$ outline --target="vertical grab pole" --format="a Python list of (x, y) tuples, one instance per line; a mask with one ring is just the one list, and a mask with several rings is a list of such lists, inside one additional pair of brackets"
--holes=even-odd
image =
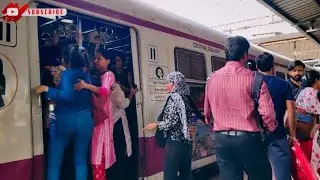
[(80, 18), (78, 18), (78, 30), (79, 40), (78, 44), (79, 42), (79, 47), (81, 47), (82, 49), (83, 45), (82, 30), (82, 22)]

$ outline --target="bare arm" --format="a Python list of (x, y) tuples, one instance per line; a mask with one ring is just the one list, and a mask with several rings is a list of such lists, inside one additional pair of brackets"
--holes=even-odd
[(100, 88), (91, 84), (87, 84), (85, 88), (95, 93), (99, 93), (99, 90)]
[(112, 72), (106, 72), (106, 73), (102, 75), (101, 86), (102, 87), (98, 87), (91, 84), (89, 84), (82, 80), (78, 80), (81, 81), (74, 85), (74, 89), (76, 90), (80, 90), (84, 88), (89, 90), (100, 95), (101, 96), (108, 96), (112, 91), (112, 86), (113, 86), (115, 82), (115, 78)]

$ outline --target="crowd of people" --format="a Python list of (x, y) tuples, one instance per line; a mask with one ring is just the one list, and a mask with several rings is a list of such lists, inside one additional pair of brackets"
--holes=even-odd
[[(251, 46), (246, 39), (239, 36), (228, 39), (225, 47), (227, 62), (225, 66), (211, 75), (206, 87), (205, 108), (204, 106), (206, 120), (214, 116), (213, 128), (215, 132), (217, 162), (220, 170), (221, 179), (226, 180), (238, 180), (243, 179), (243, 171), (247, 174), (249, 179), (266, 180), (272, 180), (272, 169), (276, 180), (290, 180), (292, 175), (291, 144), (298, 143), (315, 171), (320, 172), (319, 160), (318, 159), (320, 151), (315, 147), (319, 147), (315, 134), (318, 130), (319, 100), (318, 96), (320, 77), (320, 73), (314, 70), (305, 72), (305, 66), (302, 62), (298, 60), (291, 62), (288, 66), (289, 76), (287, 81), (275, 76), (274, 59), (272, 55), (267, 52), (257, 56), (255, 60), (256, 68), (263, 76), (262, 83), (256, 105), (252, 94), (258, 75), (244, 66), (248, 60), (248, 50)], [(256, 109), (262, 120), (262, 130), (255, 114)]]
[[(315, 170), (320, 174), (320, 138), (318, 127), (318, 123), (320, 111), (320, 73), (313, 70), (305, 72), (305, 66), (302, 62), (297, 60), (292, 62), (288, 65), (289, 77), (287, 81), (275, 76), (274, 59), (270, 53), (264, 53), (256, 57), (255, 62), (258, 73), (247, 67), (249, 43), (244, 37), (236, 36), (228, 39), (225, 48), (227, 62), (225, 66), (211, 75), (208, 79), (205, 91), (201, 94), (202, 98), (199, 102), (193, 102), (187, 82), (183, 74), (179, 72), (172, 72), (168, 74), (166, 88), (169, 95), (157, 122), (146, 125), (143, 131), (149, 131), (157, 129), (157, 143), (163, 138), (162, 144), (165, 148), (164, 180), (175, 180), (179, 177), (184, 180), (191, 180), (192, 142), (194, 138), (192, 131), (194, 114), (208, 124), (212, 126), (211, 120), (213, 116), (213, 129), (215, 133), (216, 153), (220, 174), (222, 180), (242, 180), (244, 171), (251, 180), (271, 180), (273, 172), (277, 180), (291, 180), (291, 144), (298, 143)], [(133, 84), (130, 72), (125, 69), (122, 55), (115, 55), (102, 48), (96, 47), (94, 63), (95, 74), (90, 73), (91, 69), (89, 57), (87, 50), (77, 45), (71, 45), (61, 53), (59, 49), (55, 49), (57, 56), (51, 57), (51, 61), (40, 67), (49, 72), (43, 76), (46, 84), (40, 85), (35, 89), (38, 94), (44, 93), (48, 104), (55, 104), (56, 128), (55, 136), (49, 142), (47, 173), (47, 180), (58, 180), (60, 176), (60, 170), (66, 146), (72, 141), (74, 146), (73, 152), (75, 169), (76, 180), (85, 180), (88, 176), (88, 158), (92, 162), (93, 180), (115, 179), (119, 180), (126, 179), (123, 167), (126, 163), (126, 158), (132, 155), (130, 131), (125, 110), (129, 105), (137, 90)], [(253, 90), (260, 73), (262, 77), (256, 100), (253, 94)], [(198, 109), (199, 103), (204, 109), (204, 117)], [(263, 121), (259, 125), (258, 117)]]
[[(179, 72), (173, 72), (168, 75), (166, 88), (170, 93), (158, 122), (147, 125), (143, 130), (147, 131), (156, 129), (164, 131), (165, 143), (165, 157), (164, 180), (175, 180), (179, 172), (181, 179), (192, 179), (191, 172), (191, 149), (190, 145), (192, 141), (191, 126), (193, 113), (210, 125), (213, 116), (213, 129), (215, 133), (216, 155), (221, 180), (242, 180), (245, 172), (250, 180), (270, 180), (274, 177), (278, 180), (291, 180), (292, 174), (292, 156), (291, 148), (292, 144), (298, 144), (316, 172), (320, 173), (320, 166), (319, 161), (320, 153), (318, 119), (320, 109), (319, 94), (320, 73), (314, 70), (305, 72), (305, 66), (299, 59), (288, 64), (288, 81), (275, 76), (274, 57), (268, 53), (259, 54), (254, 61), (248, 59), (249, 42), (243, 37), (237, 36), (228, 39), (225, 48), (227, 62), (225, 66), (211, 75), (207, 82), (204, 97), (204, 118), (193, 109), (194, 103), (188, 98), (190, 94), (184, 76)], [(260, 87), (256, 93), (255, 87)], [(258, 86), (260, 76), (261, 82)]]
[[(122, 171), (126, 169), (127, 158), (132, 155), (132, 148), (131, 139), (127, 116), (125, 110), (130, 104), (137, 90), (129, 81), (131, 78), (125, 69), (121, 57), (102, 48), (97, 44), (94, 61), (94, 67), (90, 67), (90, 60), (88, 52), (85, 48), (71, 44), (66, 49), (61, 52), (58, 46), (52, 42), (49, 41), (40, 51), (45, 54), (44, 62), (41, 63), (43, 84), (36, 87), (36, 92), (39, 94), (45, 93), (45, 107), (49, 107), (49, 104), (53, 104), (56, 118), (54, 136), (49, 140), (48, 147), (47, 180), (56, 180), (60, 179), (60, 171), (64, 155), (65, 149), (72, 141), (73, 147), (73, 155), (75, 170), (75, 179), (80, 180), (86, 180), (88, 177), (88, 160), (90, 159), (92, 166), (93, 180), (102, 180), (106, 179), (106, 171), (109, 179), (123, 180), (127, 179), (125, 175)], [(45, 119), (48, 120), (48, 112), (45, 112)], [(114, 61), (115, 67), (108, 67)], [(56, 56), (47, 56), (53, 52)], [(89, 73), (94, 68), (96, 73)], [(87, 156), (90, 151), (91, 156)]]

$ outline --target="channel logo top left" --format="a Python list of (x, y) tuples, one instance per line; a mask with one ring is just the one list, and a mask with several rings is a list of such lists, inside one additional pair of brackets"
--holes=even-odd
[(2, 9), (2, 11), (3, 19), (7, 21), (8, 22), (12, 21), (16, 22), (21, 18), (23, 13), (28, 9), (28, 4), (24, 4), (23, 6), (19, 7), (18, 3), (10, 2), (6, 7)]

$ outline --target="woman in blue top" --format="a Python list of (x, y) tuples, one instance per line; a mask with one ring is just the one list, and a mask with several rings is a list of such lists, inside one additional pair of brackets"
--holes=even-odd
[(46, 86), (38, 86), (35, 91), (39, 94), (47, 91), (46, 97), (56, 103), (55, 111), (56, 113), (56, 131), (53, 140), (50, 142), (48, 162), (47, 180), (59, 180), (60, 176), (60, 169), (63, 157), (65, 147), (70, 143), (71, 139), (74, 140), (74, 153), (73, 151), (74, 159), (76, 180), (87, 180), (87, 175), (88, 149), (91, 138), (93, 126), (93, 122), (91, 114), (91, 92), (88, 90), (75, 91), (72, 86), (77, 83), (79, 78), (89, 83), (89, 76), (84, 70), (89, 59), (86, 49), (81, 49), (76, 45), (69, 47), (69, 52), (70, 68), (61, 73), (61, 79), (58, 88), (54, 88)]

